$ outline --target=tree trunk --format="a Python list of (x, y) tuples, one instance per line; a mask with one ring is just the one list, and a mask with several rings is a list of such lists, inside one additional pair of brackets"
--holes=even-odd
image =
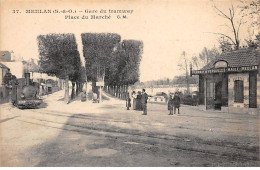
[(75, 82), (72, 82), (72, 88), (71, 95), (71, 99), (74, 99), (75, 95)]
[(115, 96), (115, 86), (112, 87), (113, 89), (112, 88), (113, 96)]
[(65, 90), (64, 101), (67, 105), (69, 102), (69, 76), (66, 76), (65, 81)]
[(116, 97), (119, 97), (119, 89), (117, 85), (116, 88)]
[(119, 98), (120, 100), (122, 95), (121, 88), (121, 84), (119, 87)]
[(102, 86), (99, 86), (99, 102), (102, 102)]
[(76, 82), (76, 96), (78, 96), (80, 89), (79, 90), (80, 86), (80, 83), (78, 82)]
[(80, 83), (80, 92), (84, 91), (83, 90), (83, 87), (84, 83)]

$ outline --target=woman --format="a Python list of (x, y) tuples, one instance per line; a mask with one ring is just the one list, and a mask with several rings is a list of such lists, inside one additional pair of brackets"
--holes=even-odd
[(173, 99), (171, 94), (168, 101), (168, 110), (170, 111), (169, 115), (173, 115), (173, 107), (174, 103), (173, 105)]
[(132, 92), (133, 106), (133, 110), (136, 110), (136, 100), (137, 96), (135, 91)]
[(141, 100), (142, 94), (141, 96), (141, 91), (138, 91), (137, 97), (136, 100), (136, 110), (142, 110), (142, 105)]

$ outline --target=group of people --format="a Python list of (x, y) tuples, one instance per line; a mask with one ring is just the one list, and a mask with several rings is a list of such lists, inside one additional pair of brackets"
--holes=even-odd
[[(131, 102), (133, 110), (141, 110), (143, 111), (143, 115), (147, 115), (147, 104), (148, 96), (144, 89), (142, 89), (142, 94), (139, 90), (137, 94), (134, 90), (131, 95), (128, 93), (127, 92), (126, 101), (126, 106), (127, 110), (129, 110), (131, 106)], [(178, 114), (180, 114), (180, 98), (178, 95), (178, 93), (175, 93), (174, 96), (170, 94), (170, 96), (168, 102), (168, 110), (170, 111), (169, 115), (173, 115), (173, 113), (176, 114), (176, 110), (178, 110)], [(174, 113), (173, 111), (174, 109)]]
[(137, 94), (134, 90), (131, 95), (131, 97), (129, 93), (127, 93), (126, 101), (126, 105), (128, 111), (131, 106), (131, 103), (133, 103), (133, 107), (132, 105), (133, 110), (143, 110), (143, 115), (147, 115), (147, 104), (148, 96), (146, 92), (145, 93), (145, 89), (142, 89), (142, 94), (139, 90)]
[(174, 98), (171, 94), (168, 101), (168, 110), (170, 111), (169, 115), (173, 115), (173, 111), (174, 109), (174, 114), (176, 114), (176, 109), (178, 110), (178, 114), (180, 114), (180, 108), (179, 110), (180, 106), (180, 101), (181, 103), (180, 98), (178, 95), (178, 93), (175, 93)]

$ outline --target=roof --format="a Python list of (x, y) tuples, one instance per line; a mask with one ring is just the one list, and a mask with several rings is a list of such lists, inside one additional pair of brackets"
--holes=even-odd
[(24, 72), (24, 67), (22, 62), (2, 62), (2, 64), (3, 64), (10, 68), (10, 72), (11, 74), (16, 76), (18, 78), (23, 78)]
[(260, 56), (260, 50), (258, 49), (238, 49), (240, 50), (224, 52), (218, 56), (216, 56), (215, 60), (212, 61), (202, 68), (201, 70), (206, 70), (214, 68), (214, 64), (218, 61), (225, 61), (228, 63), (228, 67), (236, 67), (249, 66), (253, 66), (258, 65)]
[(9, 68), (3, 64), (1, 63), (0, 62), (0, 67), (3, 68), (10, 70), (9, 69)]

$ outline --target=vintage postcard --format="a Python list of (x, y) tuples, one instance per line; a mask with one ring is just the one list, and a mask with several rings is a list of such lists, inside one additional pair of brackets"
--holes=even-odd
[(260, 31), (260, 0), (108, 0), (0, 0), (0, 7), (0, 167), (241, 167), (260, 167), (259, 139), (260, 131), (259, 111), (260, 105)]

